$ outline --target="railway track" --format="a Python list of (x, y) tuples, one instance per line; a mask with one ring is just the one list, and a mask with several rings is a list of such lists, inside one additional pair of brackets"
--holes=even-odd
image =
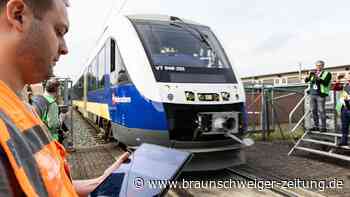
[[(236, 169), (230, 168), (226, 168), (225, 170), (231, 174), (235, 175), (248, 181), (270, 182), (273, 180), (280, 181), (273, 178), (272, 180), (270, 179), (262, 178), (255, 175), (239, 169), (235, 168)], [(275, 187), (269, 187), (268, 190), (272, 190), (271, 191), (280, 195), (284, 197), (296, 197), (300, 196), (300, 195), (296, 193), (278, 186), (273, 186)]]
[[(248, 166), (242, 166), (237, 168), (227, 168), (214, 173), (210, 173), (208, 174), (203, 172), (199, 174), (194, 174), (194, 178), (192, 173), (188, 174), (185, 178), (187, 180), (222, 180), (222, 178), (236, 180), (259, 181), (271, 181), (273, 180), (280, 181), (283, 179), (270, 174), (265, 172), (261, 172)], [(76, 112), (75, 116), (80, 120), (77, 121), (84, 121), (86, 124), (84, 131), (90, 133), (89, 137), (94, 139), (92, 140), (98, 142), (89, 148), (97, 149), (99, 147), (103, 147), (105, 143), (103, 140), (98, 137), (98, 129), (93, 122), (89, 121)], [(318, 196), (316, 195), (304, 195), (296, 192), (280, 187), (275, 186), (271, 188), (266, 188), (270, 193), (274, 193), (279, 196), (291, 197), (306, 196)], [(171, 191), (168, 196), (195, 196), (203, 194), (195, 190), (190, 190), (178, 188), (178, 189)], [(210, 193), (221, 194), (219, 189), (211, 188), (213, 189), (207, 192)], [(244, 190), (240, 191), (243, 196), (246, 191)], [(125, 147), (118, 147), (123, 151)], [(233, 190), (226, 192), (235, 192)], [(268, 194), (261, 194), (264, 195), (271, 196)]]
[[(100, 130), (94, 123), (86, 118), (79, 112), (75, 110), (74, 110), (72, 114), (69, 114), (69, 117), (67, 122), (66, 120), (66, 124), (71, 131), (69, 138), (72, 142), (73, 143), (75, 148), (91, 148), (105, 145), (109, 143), (109, 141), (104, 141), (106, 140), (102, 138), (104, 137), (99, 136)], [(70, 120), (70, 115), (73, 115), (74, 126), (72, 132)]]

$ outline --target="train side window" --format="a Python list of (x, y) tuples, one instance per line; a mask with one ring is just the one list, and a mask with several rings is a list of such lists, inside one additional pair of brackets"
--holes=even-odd
[(111, 82), (113, 85), (117, 84), (121, 84), (130, 83), (130, 79), (126, 68), (122, 57), (118, 47), (115, 41), (113, 39), (111, 42), (111, 72), (110, 76), (111, 78)]
[(110, 57), (111, 73), (115, 71), (115, 42), (112, 38), (111, 40), (110, 51)]
[(94, 63), (94, 65), (93, 70), (94, 74), (93, 77), (94, 75), (93, 82), (93, 90), (96, 90), (98, 87), (98, 60), (95, 56)]
[(91, 90), (94, 90), (95, 88), (95, 84), (94, 86), (95, 80), (95, 66), (94, 59), (91, 64), (91, 69), (90, 67), (91, 71), (90, 69), (91, 77), (91, 78), (90, 81), (91, 79), (90, 84)]
[(83, 88), (83, 77), (82, 75), (79, 79), (78, 86), (78, 88)]
[(95, 58), (96, 60), (96, 71), (97, 69), (96, 76), (96, 89), (100, 88), (99, 87), (99, 78), (101, 70), (100, 67), (100, 62), (99, 53), (98, 53)]
[(124, 62), (119, 52), (119, 49), (117, 52), (118, 59), (116, 60), (118, 60), (117, 69), (118, 73), (117, 78), (117, 82), (118, 84), (122, 84), (129, 83), (130, 82), (127, 70), (126, 70)]
[(119, 50), (117, 51), (118, 61), (118, 67), (117, 65), (118, 74), (117, 83), (120, 84), (128, 83), (130, 82), (128, 73), (125, 67), (125, 65), (120, 53), (119, 54)]
[(93, 75), (92, 70), (92, 66), (91, 64), (88, 68), (87, 75), (88, 88), (88, 92), (89, 91), (93, 90)]
[(87, 90), (90, 91), (91, 89), (90, 85), (91, 79), (90, 68), (90, 64), (87, 69), (86, 75), (87, 85)]
[(106, 74), (105, 69), (106, 65), (105, 56), (105, 46), (103, 46), (103, 47), (99, 53), (98, 55), (99, 59), (99, 74), (98, 79), (99, 81), (98, 85), (99, 83), (99, 88), (104, 88), (104, 84), (105, 72)]
[(118, 74), (117, 83), (120, 84), (126, 83), (130, 82), (129, 79), (128, 75), (125, 69), (120, 69), (122, 70), (119, 70)]

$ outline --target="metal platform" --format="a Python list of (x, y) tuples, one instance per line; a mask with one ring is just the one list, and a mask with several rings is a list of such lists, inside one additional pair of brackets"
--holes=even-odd
[[(338, 146), (338, 144), (343, 134), (339, 131), (341, 127), (340, 122), (340, 117), (336, 110), (336, 102), (339, 97), (339, 92), (335, 91), (331, 91), (330, 96), (326, 98), (326, 106), (325, 104), (327, 120), (326, 124), (327, 132), (311, 131), (305, 128), (313, 128), (313, 118), (312, 118), (310, 98), (306, 90), (304, 96), (289, 114), (289, 119), (290, 133), (292, 134), (299, 128), (303, 128), (304, 132), (303, 136), (298, 140), (288, 154), (291, 155), (295, 150), (304, 151), (316, 154), (348, 161), (350, 161), (350, 154), (346, 153), (350, 151), (350, 146)], [(304, 108), (304, 113), (300, 119), (298, 119), (297, 123), (293, 125), (293, 117), (298, 108), (302, 107)]]
[[(325, 132), (313, 131), (307, 130), (302, 137), (298, 140), (294, 146), (287, 155), (290, 155), (296, 150), (304, 151), (312, 153), (330, 157), (347, 161), (350, 161), (350, 155), (346, 155), (341, 153), (335, 152), (338, 150), (350, 150), (350, 146), (339, 146), (337, 145), (342, 135), (341, 133), (331, 132)], [(329, 147), (328, 151), (321, 147), (324, 146)], [(317, 145), (322, 145), (322, 146), (315, 146)], [(350, 134), (349, 137), (350, 139)]]

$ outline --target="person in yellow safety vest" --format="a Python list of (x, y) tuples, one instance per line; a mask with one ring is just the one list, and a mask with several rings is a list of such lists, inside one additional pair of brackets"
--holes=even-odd
[(124, 154), (98, 178), (87, 180), (71, 180), (68, 166), (65, 157), (65, 151), (63, 147), (49, 136), (48, 131), (44, 124), (28, 105), (22, 101), (20, 93), (25, 84), (31, 84), (38, 83), (52, 76), (53, 65), (57, 62), (60, 56), (69, 53), (63, 36), (68, 32), (69, 23), (67, 15), (67, 0), (0, 0), (0, 128), (0, 196), (20, 196), (41, 197), (58, 196), (63, 197), (78, 196), (86, 196), (96, 188), (109, 174), (120, 166), (122, 162), (128, 158), (128, 153)]
[[(309, 83), (309, 88), (308, 92), (310, 96), (310, 104), (312, 112), (313, 117), (314, 125), (310, 130), (314, 130), (322, 132), (326, 132), (327, 131), (326, 126), (326, 117), (325, 104), (326, 98), (329, 94), (331, 85), (331, 81), (332, 77), (331, 73), (323, 69), (325, 64), (324, 61), (320, 60), (316, 62), (316, 71), (314, 72), (310, 72), (308, 76), (305, 80), (306, 83)], [(321, 120), (321, 128), (319, 128), (319, 116)]]

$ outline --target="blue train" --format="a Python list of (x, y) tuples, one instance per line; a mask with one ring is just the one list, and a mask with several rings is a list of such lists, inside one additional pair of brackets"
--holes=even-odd
[(243, 85), (222, 45), (209, 27), (198, 23), (171, 16), (157, 15), (119, 15), (112, 18), (112, 23), (108, 24), (102, 36), (79, 78), (75, 80), (73, 88), (73, 103), (85, 117), (93, 121), (108, 134), (120, 142), (131, 147), (136, 147), (145, 142), (189, 151), (195, 154), (187, 170), (214, 170), (243, 163), (244, 159), (242, 137), (246, 129), (245, 96)]

